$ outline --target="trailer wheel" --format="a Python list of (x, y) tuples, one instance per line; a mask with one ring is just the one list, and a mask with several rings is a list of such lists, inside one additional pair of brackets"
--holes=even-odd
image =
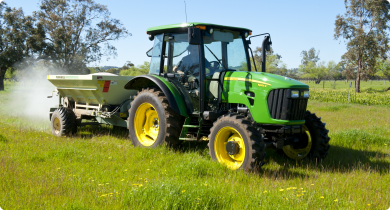
[(129, 135), (134, 146), (148, 147), (153, 148), (166, 142), (165, 143), (171, 146), (176, 145), (180, 143), (179, 137), (181, 130), (181, 117), (172, 110), (165, 95), (160, 91), (156, 89), (151, 89), (147, 88), (140, 91), (132, 102), (129, 111), (129, 118), (128, 123), (129, 131)]
[(77, 124), (76, 117), (74, 113), (71, 109), (60, 107), (60, 108), (55, 110), (52, 115), (51, 120), (51, 130), (53, 135), (56, 136), (62, 136), (66, 135), (75, 134), (77, 131)]
[(313, 112), (313, 114), (306, 110), (305, 117), (305, 123), (304, 128), (305, 134), (301, 138), (297, 145), (288, 145), (284, 146), (282, 150), (286, 156), (292, 159), (298, 160), (302, 159), (306, 156), (311, 159), (322, 159), (326, 157), (328, 153), (329, 147), (329, 142), (330, 138), (328, 136), (329, 131), (325, 128), (325, 124), (321, 122), (321, 119), (317, 117)]
[(210, 131), (209, 141), (209, 153), (212, 159), (224, 164), (234, 170), (238, 169), (249, 170), (254, 169), (256, 165), (260, 167), (262, 165), (265, 154), (265, 146), (262, 135), (261, 135), (259, 130), (248, 120), (244, 116), (236, 114), (226, 114), (228, 115), (221, 116), (214, 124)]

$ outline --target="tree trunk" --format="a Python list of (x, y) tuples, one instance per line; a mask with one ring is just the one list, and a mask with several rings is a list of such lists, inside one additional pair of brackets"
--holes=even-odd
[(360, 93), (360, 79), (361, 63), (361, 59), (359, 59), (358, 62), (358, 68), (356, 80), (355, 87), (355, 91), (359, 93)]
[(4, 71), (0, 66), (0, 91), (4, 91), (4, 79), (6, 71), (6, 68)]

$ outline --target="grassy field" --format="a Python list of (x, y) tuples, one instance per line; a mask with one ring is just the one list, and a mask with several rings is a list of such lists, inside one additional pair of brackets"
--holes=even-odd
[(252, 172), (232, 171), (210, 159), (208, 153), (207, 143), (185, 143), (181, 149), (174, 151), (163, 146), (156, 149), (133, 148), (126, 132), (115, 130), (108, 126), (94, 127), (86, 127), (80, 130), (76, 136), (57, 138), (53, 137), (50, 132), (48, 119), (44, 121), (9, 114), (10, 107), (3, 106), (10, 98), (10, 90), (0, 92), (0, 207), (5, 210), (12, 209), (194, 209), (358, 209), (388, 209), (390, 205), (390, 106), (370, 106), (310, 101), (308, 109), (320, 116), (330, 131), (331, 147), (328, 157), (321, 162), (293, 161), (280, 156), (272, 150), (267, 152), (266, 163), (261, 170)]

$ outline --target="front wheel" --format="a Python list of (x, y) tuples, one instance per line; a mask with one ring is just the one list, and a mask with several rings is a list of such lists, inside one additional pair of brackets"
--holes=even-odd
[(312, 159), (322, 159), (326, 157), (328, 153), (329, 147), (329, 142), (330, 138), (328, 136), (329, 131), (325, 128), (325, 124), (320, 121), (322, 120), (313, 113), (308, 112), (310, 111), (306, 111), (305, 116), (304, 134), (301, 135), (298, 143), (293, 145), (287, 145), (283, 147), (283, 151), (286, 156), (292, 159), (299, 160), (305, 158), (306, 156)]
[(151, 148), (155, 147), (165, 142), (169, 145), (175, 145), (180, 143), (179, 137), (181, 129), (180, 122), (181, 117), (173, 111), (170, 107), (167, 99), (163, 93), (156, 89), (151, 89), (147, 88), (139, 92), (131, 104), (131, 108), (129, 110), (128, 127), (129, 125), (129, 135), (134, 146), (150, 147)]
[(255, 128), (252, 123), (243, 116), (235, 114), (228, 114), (219, 118), (214, 124), (210, 131), (209, 153), (212, 158), (223, 164), (227, 165), (230, 169), (235, 170), (239, 169), (248, 170), (254, 169), (256, 165), (261, 166), (265, 153), (265, 146), (263, 138), (258, 129)]

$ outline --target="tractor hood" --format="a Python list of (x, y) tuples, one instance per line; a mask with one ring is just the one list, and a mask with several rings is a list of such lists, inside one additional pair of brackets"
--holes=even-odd
[[(277, 95), (280, 93), (287, 93), (286, 89), (291, 89), (304, 91), (309, 89), (309, 86), (296, 80), (290, 78), (269, 73), (261, 72), (230, 71), (227, 71), (224, 77), (222, 96), (222, 102), (224, 103), (241, 104), (247, 106), (253, 118), (257, 123), (261, 123), (283, 125), (300, 125), (306, 122), (302, 119), (291, 120), (283, 119), (278, 115), (272, 116), (271, 111), (278, 108), (282, 109), (281, 104), (285, 97), (284, 95), (280, 95), (276, 98), (269, 98), (269, 94)], [(303, 111), (303, 114), (306, 110), (306, 106), (305, 100), (296, 100), (299, 102), (305, 103), (299, 106), (299, 112)], [(273, 103), (276, 101), (280, 101), (277, 103)]]
[(254, 88), (254, 84), (258, 84), (256, 86), (261, 88), (272, 89), (279, 89), (292, 88), (307, 89), (310, 87), (309, 86), (299, 81), (283, 76), (281, 76), (269, 73), (261, 72), (249, 72), (239, 71), (236, 71), (232, 72), (227, 72), (225, 76), (225, 81), (238, 81), (247, 82), (251, 83), (250, 87)]

